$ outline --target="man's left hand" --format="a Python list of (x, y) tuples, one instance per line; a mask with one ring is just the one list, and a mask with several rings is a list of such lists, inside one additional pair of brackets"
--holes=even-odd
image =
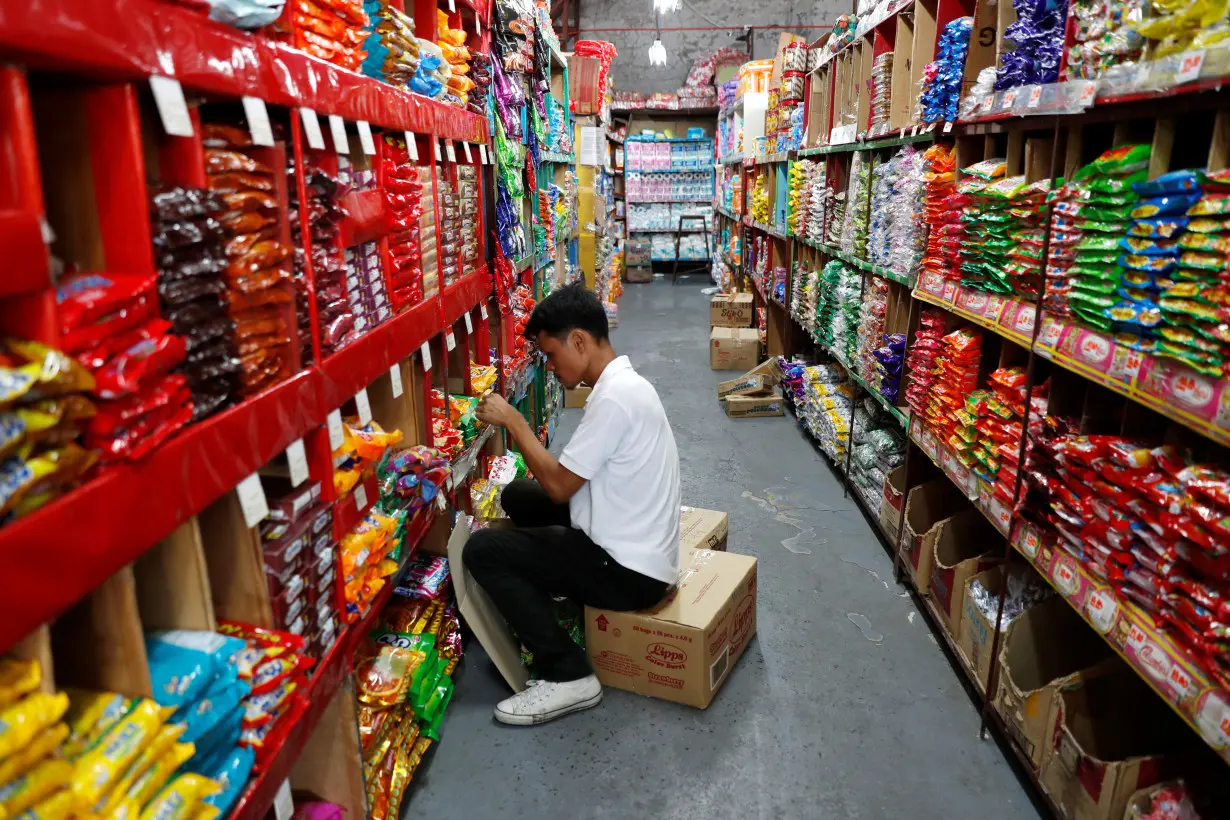
[(482, 422), (499, 427), (506, 428), (516, 419), (521, 418), (520, 413), (506, 401), (503, 397), (496, 393), (489, 393), (480, 400), (476, 409), (476, 416)]

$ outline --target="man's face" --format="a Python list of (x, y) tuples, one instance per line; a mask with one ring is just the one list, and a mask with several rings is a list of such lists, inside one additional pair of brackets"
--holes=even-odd
[(547, 359), (547, 368), (556, 375), (566, 388), (572, 389), (578, 386), (584, 377), (587, 368), (589, 352), (593, 342), (587, 334), (579, 330), (572, 330), (564, 340), (546, 333), (540, 333), (537, 338), (537, 345)]

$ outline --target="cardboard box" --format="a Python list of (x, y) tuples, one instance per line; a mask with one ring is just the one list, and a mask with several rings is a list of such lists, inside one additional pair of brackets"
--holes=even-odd
[(726, 415), (731, 418), (747, 418), (780, 416), (784, 415), (784, 403), (780, 395), (775, 391), (770, 395), (736, 395), (729, 396), (723, 400)]
[(713, 327), (710, 336), (710, 364), (712, 370), (728, 370), (749, 371), (758, 364), (760, 346), (758, 329), (749, 328)]
[(632, 283), (640, 283), (651, 282), (653, 278), (652, 268), (648, 266), (649, 260), (647, 256), (644, 260), (632, 260), (629, 250), (628, 267), (626, 268), (625, 281)]
[(1100, 675), (1122, 668), (1123, 664), (1112, 652), (1104, 640), (1091, 630), (1063, 598), (1054, 597), (1026, 610), (1013, 622), (1011, 631), (1002, 640), (998, 675), (999, 681), (993, 703), (1005, 726), (1035, 768), (1041, 771), (1049, 755), (1056, 714), (1056, 701), (1060, 692)]
[(601, 64), (597, 58), (572, 54), (568, 57), (569, 81), (569, 96), (573, 106), (573, 113), (577, 115), (597, 114), (601, 108), (602, 90), (597, 87)]
[(750, 375), (746, 374), (736, 379), (720, 382), (717, 387), (717, 395), (719, 399), (735, 396), (761, 396), (770, 395), (774, 383), (769, 378), (762, 374)]
[(661, 605), (639, 612), (618, 612), (585, 607), (587, 653), (602, 684), (701, 708), (708, 706), (756, 631), (757, 561), (752, 557), (709, 550), (695, 550), (681, 569), (679, 585)]
[(1122, 820), (1131, 794), (1173, 775), (1180, 767), (1181, 760), (1165, 753), (1193, 742), (1190, 732), (1139, 677), (1125, 669), (1122, 674), (1103, 675), (1058, 693), (1057, 712), (1051, 750), (1039, 780), (1068, 820)]
[(783, 69), (783, 51), (785, 46), (793, 42), (798, 42), (807, 43), (806, 38), (800, 35), (786, 32), (779, 33), (769, 85), (769, 89), (779, 88)]
[[(994, 622), (998, 612), (993, 610), (989, 618), (979, 609), (969, 591), (977, 581), (997, 597), (1003, 588), (1005, 581), (1005, 568), (1001, 565), (992, 567), (969, 577), (964, 586), (959, 630), (957, 634), (957, 645), (974, 672), (981, 689), (985, 690), (988, 684), (994, 638)], [(999, 644), (1001, 648), (1021, 617), (1030, 611), (1028, 609), (1017, 618), (1009, 622), (1001, 631)], [(1065, 640), (1066, 637), (1055, 636), (1055, 640)], [(996, 692), (991, 692), (990, 696), (993, 700)]]
[(682, 506), (681, 511), (680, 545), (681, 549), (681, 564), (685, 562), (688, 555), (699, 548), (726, 552), (728, 536), (728, 517), (725, 512)]
[(934, 540), (940, 522), (959, 510), (969, 507), (969, 502), (948, 478), (938, 478), (912, 488), (907, 495), (904, 539), (902, 550), (920, 594), (925, 594), (929, 592)]
[(564, 404), (565, 408), (584, 408), (592, 390), (590, 386), (578, 386), (577, 388), (565, 390)]
[(741, 327), (749, 327), (753, 324), (755, 316), (754, 301), (751, 293), (744, 292), (731, 294), (717, 294), (712, 297), (710, 305), (710, 326)]
[(904, 490), (906, 478), (905, 464), (886, 474), (884, 486), (884, 499), (881, 507), (879, 519), (880, 525), (894, 545), (898, 544), (899, 527), (901, 520), (901, 512), (904, 502)]
[(1001, 558), (1004, 552), (1004, 539), (988, 520), (975, 507), (968, 508), (941, 522), (935, 535), (929, 592), (945, 621), (946, 628), (954, 637), (958, 634), (963, 606), (965, 584), (969, 577), (982, 571)]

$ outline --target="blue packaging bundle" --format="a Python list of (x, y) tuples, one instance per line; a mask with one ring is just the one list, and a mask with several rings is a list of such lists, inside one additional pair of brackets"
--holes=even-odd
[(1013, 4), (1018, 20), (1006, 27), (1004, 39), (1016, 46), (1002, 55), (994, 86), (997, 91), (1024, 85), (1057, 82), (1064, 38), (1068, 0), (1014, 0)]
[(877, 364), (877, 371), (880, 378), (879, 387), (881, 395), (891, 404), (896, 404), (899, 392), (906, 338), (903, 334), (885, 334), (883, 338), (885, 344), (872, 352)]
[(367, 0), (363, 5), (369, 21), (367, 28), (368, 35), (362, 46), (367, 55), (361, 65), (361, 70), (365, 75), (402, 88), (408, 88), (419, 67), (419, 45), (414, 33), (414, 22), (411, 17), (379, 0)]
[(944, 27), (937, 51), (937, 59), (926, 67), (924, 74), (924, 86), (921, 97), (924, 123), (956, 120), (972, 26), (972, 17), (962, 17), (953, 20)]
[(438, 46), (431, 42), (420, 38), (418, 42), (419, 48), (419, 63), (416, 71), (410, 80), (409, 89), (414, 92), (434, 99), (442, 95), (444, 91), (444, 81), (439, 77), (443, 64), (443, 56)]

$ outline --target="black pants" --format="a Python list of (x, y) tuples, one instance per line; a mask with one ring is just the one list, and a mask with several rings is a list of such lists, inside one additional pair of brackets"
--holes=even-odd
[(464, 551), (466, 567), (511, 625), (526, 648), (533, 653), (539, 676), (548, 681), (571, 681), (592, 674), (585, 651), (576, 645), (554, 617), (551, 596), (566, 596), (579, 604), (614, 610), (637, 610), (660, 602), (670, 585), (622, 566), (580, 530), (571, 527), (568, 504), (556, 504), (535, 481), (517, 480), (504, 489), (500, 503), (517, 528), (480, 530), (471, 536)]

